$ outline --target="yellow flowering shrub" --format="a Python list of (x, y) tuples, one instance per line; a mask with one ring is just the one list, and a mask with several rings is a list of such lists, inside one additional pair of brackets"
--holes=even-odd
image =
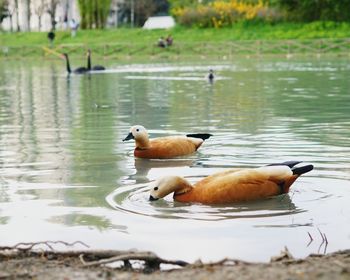
[(276, 13), (260, 0), (255, 4), (247, 3), (237, 0), (222, 1), (214, 1), (207, 5), (200, 4), (195, 7), (189, 7), (172, 9), (172, 13), (177, 19), (179, 23), (187, 26), (210, 27), (219, 28), (227, 26), (232, 26), (235, 22), (244, 20), (246, 21), (261, 20), (270, 21), (275, 19), (279, 16)]

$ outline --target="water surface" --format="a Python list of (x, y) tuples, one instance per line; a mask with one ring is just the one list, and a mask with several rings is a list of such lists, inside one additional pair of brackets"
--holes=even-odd
[[(295, 257), (303, 257), (311, 253), (321, 253), (350, 248), (350, 115), (350, 64), (346, 58), (299, 59), (268, 58), (262, 59), (240, 58), (231, 62), (189, 63), (120, 64), (111, 61), (106, 72), (67, 78), (61, 62), (29, 62), (7, 61), (0, 64), (0, 225), (1, 245), (13, 245), (21, 241), (32, 242), (46, 240), (83, 241), (94, 249), (130, 249), (151, 250), (165, 258), (177, 258), (190, 261), (200, 258), (205, 261), (231, 257), (254, 261), (266, 261), (286, 246)], [(184, 176), (193, 183), (217, 171), (235, 167), (254, 167), (287, 160), (303, 160), (315, 164), (315, 169), (302, 177), (294, 184), (289, 194), (255, 202), (213, 206), (174, 203), (171, 197), (152, 203), (147, 200), (149, 183), (162, 175), (171, 174)], [(171, 160), (142, 160), (133, 158), (133, 143), (120, 141), (127, 135), (130, 125), (141, 124), (148, 128), (151, 137), (202, 132), (214, 134), (195, 154)], [(214, 69), (217, 77), (213, 85), (204, 78), (210, 68)], [(326, 234), (329, 244), (323, 243), (319, 232)], [(310, 243), (309, 233), (314, 240)]]

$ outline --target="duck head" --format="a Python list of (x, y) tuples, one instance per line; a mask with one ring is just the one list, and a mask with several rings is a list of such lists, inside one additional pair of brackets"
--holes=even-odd
[(150, 201), (154, 201), (164, 197), (169, 194), (174, 192), (174, 196), (177, 195), (182, 194), (191, 190), (192, 188), (191, 184), (188, 181), (181, 177), (177, 176), (166, 176), (157, 180), (151, 185), (151, 189), (149, 199)]
[(136, 125), (131, 127), (129, 133), (123, 140), (123, 141), (127, 141), (133, 139), (134, 139), (136, 143), (136, 147), (142, 149), (142, 148), (146, 148), (149, 146), (149, 142), (148, 133), (146, 129), (142, 126), (140, 125)]

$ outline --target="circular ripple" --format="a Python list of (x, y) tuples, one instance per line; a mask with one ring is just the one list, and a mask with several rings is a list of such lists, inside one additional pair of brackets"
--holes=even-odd
[(149, 201), (149, 188), (148, 184), (136, 184), (123, 187), (119, 187), (105, 198), (108, 204), (115, 209), (136, 214), (150, 216), (160, 218), (173, 218), (203, 220), (216, 220), (242, 218), (256, 218), (276, 216), (296, 214), (305, 211), (299, 208), (292, 202), (290, 194), (275, 197), (252, 202), (240, 203), (236, 203), (229, 205), (205, 205), (197, 203), (181, 203), (173, 201), (172, 194), (162, 199), (155, 201)]

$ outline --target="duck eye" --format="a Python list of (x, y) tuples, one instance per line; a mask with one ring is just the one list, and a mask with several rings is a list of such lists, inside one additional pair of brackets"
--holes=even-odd
[(154, 190), (157, 191), (158, 189), (158, 187), (154, 187)]

